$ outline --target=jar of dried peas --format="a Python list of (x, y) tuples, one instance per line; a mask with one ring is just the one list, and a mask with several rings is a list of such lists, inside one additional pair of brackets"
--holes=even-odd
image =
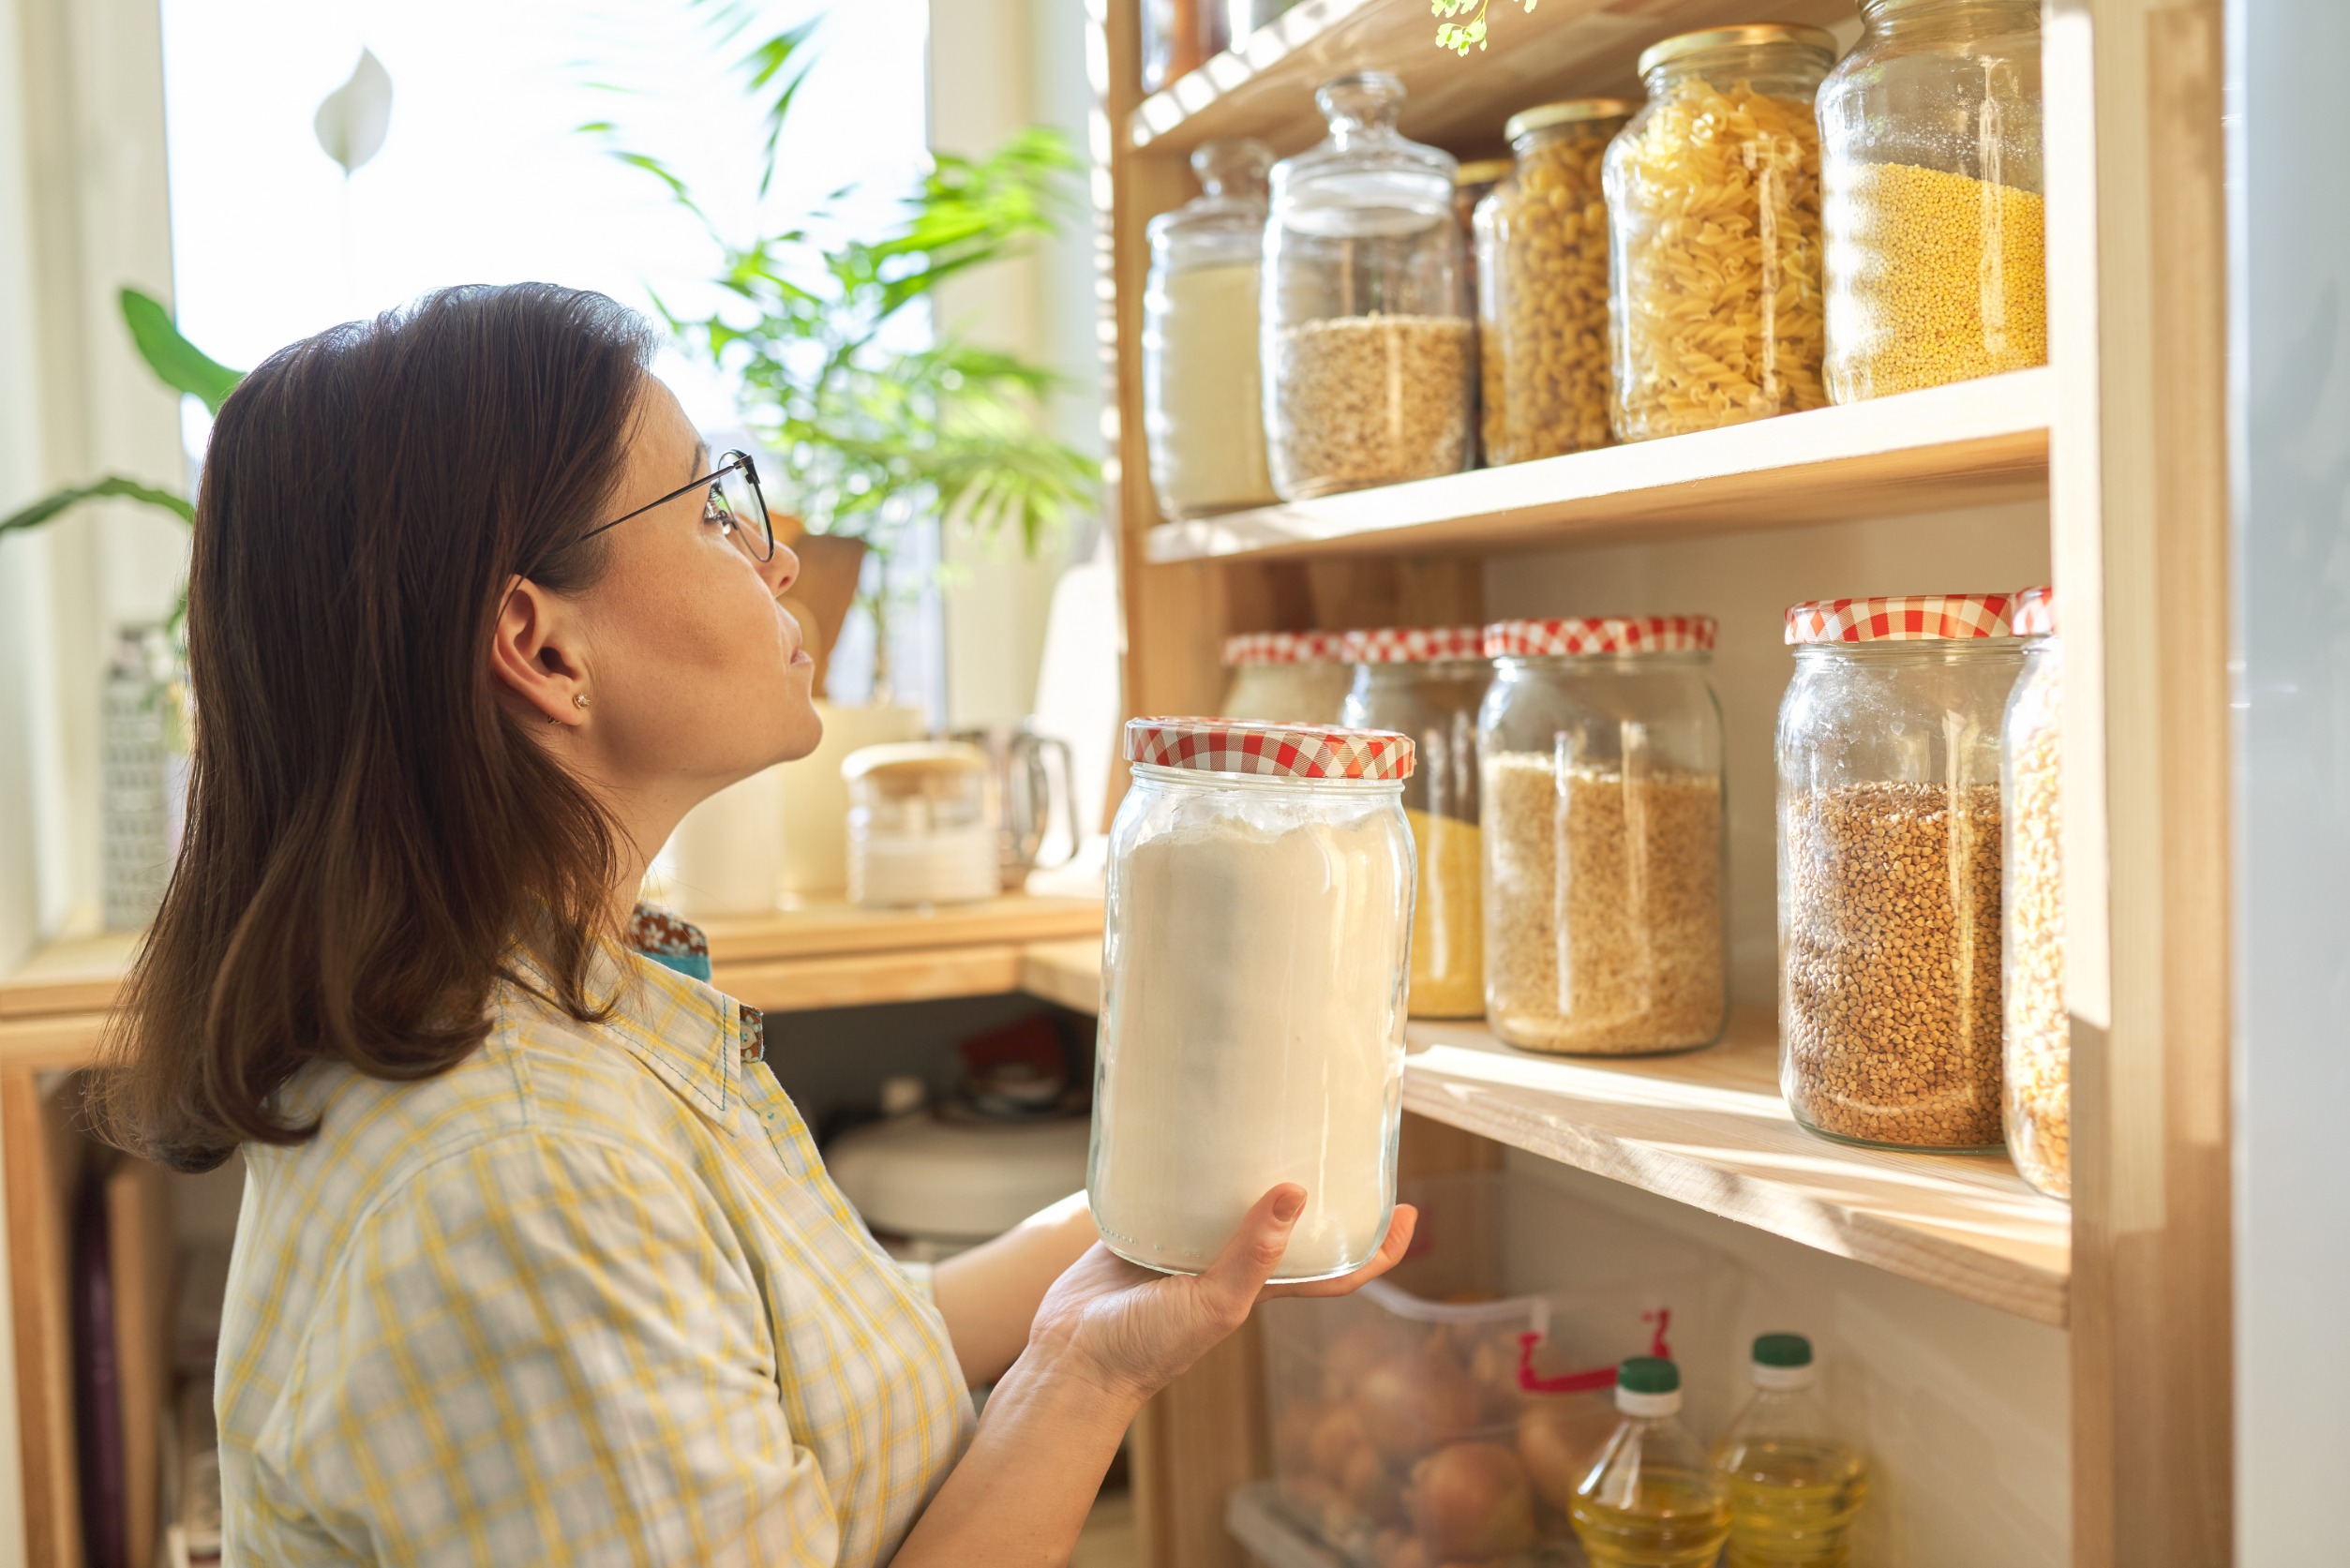
[(2062, 655), (2055, 626), (2053, 589), (2033, 587), (2016, 595), (2012, 629), (2024, 640), (2024, 667), (2006, 706), (2002, 760), (2005, 1127), (2008, 1150), (2024, 1177), (2043, 1192), (2063, 1199), (2070, 1195), (2070, 1034), (2064, 987), (2064, 912), (2061, 860), (2060, 717)]
[(1483, 447), (1488, 464), (1504, 464), (1594, 448), (1609, 443), (1608, 346), (1608, 230), (1600, 167), (1609, 142), (1634, 108), (1622, 99), (1594, 98), (1547, 104), (1512, 116), (1505, 128), (1516, 158), (1512, 172), (1484, 206), (1477, 232)]
[(1478, 824), (1477, 712), (1492, 671), (1482, 647), (1481, 627), (1367, 629), (1345, 634), (1345, 650), (1354, 673), (1340, 720), (1343, 727), (1400, 733), (1413, 739), (1416, 768), (1405, 783), (1403, 805), (1417, 853), (1408, 999), (1409, 1015), (1425, 1018), (1474, 1018), (1484, 1013), (1481, 859)]
[(1727, 1018), (1722, 719), (1709, 674), (1716, 624), (1708, 617), (1666, 616), (1504, 621), (1486, 628), (1485, 646), (1496, 671), (1479, 713), (1480, 817), (1485, 863), (1486, 1000), (1489, 1025), (1503, 1041), (1536, 1051), (1600, 1055), (1654, 1053), (1706, 1046), (1719, 1038)]
[(1865, 29), (1857, 46), (1828, 77), (1818, 97), (1826, 237), (1826, 384), (1832, 400), (1841, 404), (2046, 363), (2043, 245), (2040, 8), (2039, 0), (1861, 0)]
[(2011, 594), (1986, 593), (1819, 601), (1789, 607), (1786, 635), (1797, 657), (1776, 729), (1781, 1088), (1799, 1124), (1839, 1141), (1897, 1148), (1994, 1149), (2002, 1142), (2001, 860), (2001, 716), (2022, 659), (2010, 621)]
[(1820, 187), (1813, 96), (1835, 57), (1833, 38), (1819, 28), (1756, 23), (1680, 35), (1651, 47), (1639, 60), (1649, 100), (1609, 145), (1603, 169), (1610, 227), (1615, 436), (1625, 442), (1715, 427), (1824, 405)]

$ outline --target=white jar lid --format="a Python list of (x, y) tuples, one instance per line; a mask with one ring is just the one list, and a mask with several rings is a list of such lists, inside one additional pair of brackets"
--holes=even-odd
[(1152, 717), (1130, 720), (1125, 729), (1124, 755), (1130, 763), (1198, 771), (1314, 781), (1400, 781), (1412, 775), (1414, 760), (1414, 742), (1406, 736), (1387, 731), (1266, 724), (1215, 718)]

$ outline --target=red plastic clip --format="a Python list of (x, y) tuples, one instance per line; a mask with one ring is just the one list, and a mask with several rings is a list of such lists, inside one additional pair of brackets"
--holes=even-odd
[[(1549, 1376), (1540, 1375), (1534, 1370), (1534, 1353), (1545, 1336), (1529, 1330), (1517, 1337), (1519, 1350), (1516, 1381), (1522, 1392), (1533, 1394), (1561, 1394), (1594, 1391), (1613, 1387), (1617, 1372), (1613, 1366)], [(1671, 1353), (1668, 1336), (1671, 1315), (1669, 1307), (1642, 1313), (1642, 1322), (1654, 1324), (1648, 1354), (1669, 1360)]]

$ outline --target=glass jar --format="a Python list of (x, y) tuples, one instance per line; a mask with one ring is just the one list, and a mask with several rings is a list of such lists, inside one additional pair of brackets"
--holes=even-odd
[(1515, 156), (1514, 172), (1495, 191), (1479, 230), (1478, 257), (1482, 442), (1487, 463), (1501, 465), (1609, 444), (1609, 240), (1601, 166), (1607, 145), (1633, 108), (1621, 99), (1594, 98), (1549, 104), (1514, 115), (1505, 127)]
[(2017, 594), (2012, 625), (2024, 643), (2023, 666), (2004, 713), (2002, 774), (2004, 921), (2002, 945), (2006, 1142), (2019, 1172), (2038, 1189), (2057, 1198), (2070, 1197), (2070, 1033), (2065, 991), (2064, 912), (2061, 853), (2060, 724), (2062, 654), (2055, 625), (2053, 589), (2033, 588)]
[(1345, 647), (1354, 673), (1340, 720), (1345, 726), (1402, 733), (1414, 742), (1415, 766), (1401, 797), (1416, 851), (1416, 882), (1408, 994), (1411, 1017), (1472, 1019), (1484, 1013), (1482, 866), (1478, 822), (1477, 712), (1492, 670), (1482, 650), (1482, 629), (1472, 627), (1370, 629), (1347, 634)]
[(1342, 635), (1324, 632), (1263, 632), (1230, 635), (1223, 644), (1222, 662), (1230, 673), (1220, 709), (1222, 717), (1259, 723), (1313, 725), (1337, 725), (1351, 682), (1351, 670), (1344, 661)]
[(2046, 363), (2046, 284), (2043, 250), (2040, 7), (2038, 0), (1861, 0), (1865, 28), (1856, 47), (1829, 76), (1817, 97), (1826, 232), (1826, 389), (1839, 404)]
[(1781, 705), (1777, 730), (1781, 1077), (1785, 1098), (1803, 1126), (1840, 1141), (1896, 1147), (1988, 1149), (2001, 1144), (2001, 934), (1999, 765), (2001, 716), (2022, 658), (2009, 623), (2010, 594), (1977, 594), (1821, 601), (1789, 608), (1786, 639), (1796, 647), (1795, 673)]
[(1259, 284), (1270, 150), (1253, 140), (1204, 143), (1190, 158), (1205, 194), (1187, 205), (1151, 219), (1148, 230), (1152, 260), (1145, 296), (1142, 340), (1144, 419), (1152, 483), (1162, 515), (1177, 519), (1272, 503), (1275, 499), (1266, 467), (1259, 371)]
[(989, 761), (978, 748), (960, 742), (911, 742), (867, 747), (852, 753), (840, 765), (849, 794), (846, 855), (849, 902), (870, 907), (899, 907), (984, 900), (998, 892), (997, 835)]
[(1609, 145), (1603, 168), (1612, 242), (1613, 428), (1618, 441), (1632, 441), (1730, 425), (1824, 405), (1820, 189), (1813, 96), (1835, 55), (1831, 35), (1811, 27), (1758, 23), (1681, 35), (1650, 47), (1639, 60), (1649, 100)]
[(1508, 158), (1479, 159), (1460, 164), (1455, 173), (1454, 197), (1455, 215), (1461, 233), (1464, 258), (1462, 276), (1468, 316), (1474, 321), (1479, 318), (1477, 304), (1482, 286), (1475, 261), (1475, 211), (1484, 199), (1507, 176), (1512, 166)]
[(1123, 1258), (1163, 1272), (1199, 1273), (1216, 1258), (1250, 1208), (1275, 1184), (1296, 1181), (1309, 1195), (1273, 1278), (1295, 1280), (1338, 1276), (1368, 1261), (1385, 1235), (1394, 1202), (1414, 855), (1400, 799), (1414, 761), (1409, 739), (1376, 732), (1226, 724), (1213, 720), (1138, 719), (1127, 724), (1124, 749), (1133, 778), (1110, 830), (1101, 1008), (1088, 1193), (1103, 1242)]
[(1700, 616), (1504, 621), (1486, 629), (1485, 647), (1496, 669), (1480, 711), (1481, 818), (1485, 865), (1486, 1008), (1489, 1027), (1503, 1041), (1537, 1051), (1588, 1054), (1639, 1054), (1699, 1048), (1719, 1039), (1727, 1016), (1721, 713), (1708, 674), (1716, 623)]
[(1227, 46), (1227, 8), (1221, 0), (1143, 0), (1140, 10), (1141, 33), (1141, 90), (1155, 94), (1195, 68)]
[(1265, 417), (1274, 489), (1293, 500), (1461, 470), (1470, 462), (1474, 343), (1463, 283), (1464, 248), (1453, 206), (1455, 161), (1448, 154), (1401, 138), (1393, 127), (1405, 92), (1393, 75), (1365, 71), (1330, 82), (1315, 97), (1332, 129), (1328, 141), (1275, 166), (1265, 241), (1264, 333)]

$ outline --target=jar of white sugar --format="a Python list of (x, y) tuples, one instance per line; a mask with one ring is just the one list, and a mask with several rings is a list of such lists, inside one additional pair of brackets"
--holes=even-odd
[(1125, 731), (1133, 781), (1112, 827), (1089, 1197), (1104, 1242), (1123, 1258), (1163, 1272), (1197, 1273), (1211, 1263), (1252, 1204), (1276, 1184), (1299, 1183), (1309, 1197), (1273, 1278), (1298, 1281), (1344, 1274), (1369, 1260), (1385, 1237), (1393, 1207), (1414, 879), (1414, 849), (1400, 798), (1414, 759), (1411, 739), (1386, 732), (1187, 719), (1135, 719)]

